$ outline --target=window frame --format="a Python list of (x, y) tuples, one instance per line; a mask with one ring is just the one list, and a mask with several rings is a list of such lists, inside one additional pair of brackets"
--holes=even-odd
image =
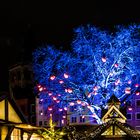
[(131, 119), (128, 119), (126, 114), (127, 121), (128, 120), (132, 120), (132, 113), (126, 113), (131, 115)]
[(138, 107), (137, 102), (138, 100), (140, 103), (140, 99), (135, 99), (135, 106), (138, 108), (140, 108), (140, 104)]
[(140, 120), (140, 117), (139, 119), (137, 118), (137, 114), (140, 114), (140, 112), (136, 112), (135, 115), (135, 120), (139, 120)]

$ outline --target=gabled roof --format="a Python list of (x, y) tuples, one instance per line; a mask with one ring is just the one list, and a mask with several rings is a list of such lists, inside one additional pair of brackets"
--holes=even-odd
[(140, 138), (140, 131), (138, 131), (131, 128), (133, 127), (131, 127), (127, 124), (126, 123), (122, 123), (118, 121), (116, 119), (112, 119), (106, 123), (103, 124), (97, 127), (96, 130), (94, 129), (91, 134), (90, 132), (89, 135), (87, 138), (92, 139), (90, 138), (94, 139), (99, 137), (111, 126), (115, 126), (119, 128), (119, 130), (121, 130), (125, 136), (126, 135), (127, 135), (131, 137), (132, 138)]
[[(111, 105), (111, 107), (106, 113), (103, 117), (102, 120), (104, 122), (106, 122), (106, 119), (111, 119), (110, 115), (113, 110), (119, 118), (117, 119), (121, 119), (125, 121), (124, 122), (126, 121), (126, 117), (120, 112), (118, 108), (113, 105), (112, 107)], [(116, 116), (112, 116), (112, 118), (114, 117)]]
[(113, 94), (110, 99), (109, 99), (107, 103), (120, 103), (120, 100)]
[[(23, 123), (28, 123), (28, 122), (25, 118), (20, 109), (17, 105), (15, 101), (10, 95), (9, 93), (5, 92), (1, 92), (0, 95), (0, 102), (4, 101), (4, 100), (9, 102), (11, 106), (17, 114)], [(5, 109), (5, 108), (4, 107), (4, 109)]]

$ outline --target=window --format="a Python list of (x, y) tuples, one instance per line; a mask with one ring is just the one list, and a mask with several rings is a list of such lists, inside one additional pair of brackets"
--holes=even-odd
[(77, 118), (76, 117), (72, 117), (71, 120), (72, 123), (76, 123), (77, 122)]
[(136, 116), (136, 120), (140, 120), (140, 112), (138, 112), (134, 115)]
[(35, 104), (31, 104), (30, 108), (31, 106), (31, 111), (30, 109), (31, 113), (35, 113)]
[(21, 80), (21, 72), (19, 71), (17, 71), (17, 79), (20, 80)]
[(134, 127), (138, 130), (140, 130), (140, 126), (138, 126)]
[(39, 101), (39, 104), (42, 105), (42, 101)]
[(47, 121), (44, 121), (44, 125), (47, 125)]
[(130, 113), (128, 113), (126, 117), (127, 117), (128, 120), (131, 120), (132, 118), (132, 114)]
[(85, 117), (84, 116), (80, 116), (80, 122), (85, 122)]
[(36, 118), (33, 114), (33, 116), (31, 116), (31, 124), (35, 124), (36, 120)]
[(43, 111), (41, 109), (39, 112), (39, 115), (43, 115)]
[(128, 101), (127, 104), (128, 106), (132, 106), (132, 102), (130, 101)]
[(31, 72), (29, 70), (25, 69), (24, 72), (24, 76), (25, 80), (31, 80)]
[(136, 107), (140, 107), (140, 100), (136, 100)]
[(39, 126), (42, 126), (42, 121), (39, 121)]

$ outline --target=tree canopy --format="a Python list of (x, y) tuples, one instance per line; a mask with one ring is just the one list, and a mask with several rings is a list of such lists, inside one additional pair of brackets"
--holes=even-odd
[[(105, 108), (108, 100), (112, 94), (115, 94), (122, 103), (126, 103), (132, 96), (134, 94), (140, 95), (140, 43), (140, 42), (140, 25), (135, 25), (123, 26), (116, 26), (115, 28), (116, 32), (111, 33), (91, 25), (77, 27), (74, 31), (74, 37), (71, 46), (71, 51), (64, 51), (58, 50), (54, 47), (50, 46), (44, 46), (40, 47), (33, 52), (33, 68), (38, 89), (39, 90), (40, 98), (48, 98), (49, 100), (44, 104), (47, 108), (55, 104), (59, 109), (63, 110), (69, 106), (73, 106), (75, 103), (79, 106), (86, 106), (89, 110), (89, 115), (93, 115), (97, 119), (99, 124), (100, 112), (101, 108)], [(81, 110), (76, 109), (81, 113)]]

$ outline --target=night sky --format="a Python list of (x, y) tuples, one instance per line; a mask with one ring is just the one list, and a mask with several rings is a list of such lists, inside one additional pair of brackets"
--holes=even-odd
[(65, 49), (70, 49), (70, 43), (73, 37), (73, 29), (81, 25), (91, 24), (99, 27), (107, 29), (112, 30), (114, 26), (119, 24), (124, 25), (135, 23), (140, 23), (140, 8), (138, 2), (119, 1), (115, 2), (115, 1), (110, 2), (98, 0), (98, 3), (94, 0), (92, 4), (88, 1), (82, 2), (70, 2), (66, 1), (62, 2), (61, 1), (57, 2), (51, 1), (53, 2), (30, 1), (25, 2), (24, 0), (14, 1), (10, 0), (9, 1), (5, 1), (0, 3), (0, 91), (8, 91), (8, 68), (12, 65), (21, 60), (21, 55), (24, 51), (24, 59), (31, 61), (31, 55), (32, 51), (36, 48), (44, 44), (51, 44), (57, 47), (57, 48), (62, 47)]

